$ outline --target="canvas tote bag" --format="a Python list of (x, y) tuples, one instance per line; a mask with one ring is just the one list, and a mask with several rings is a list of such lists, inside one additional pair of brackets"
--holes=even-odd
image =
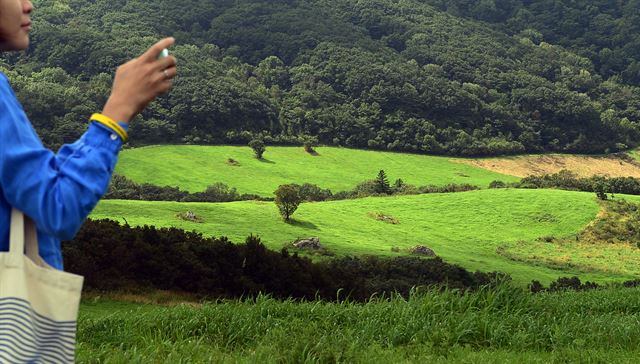
[(83, 281), (83, 277), (57, 270), (48, 265), (39, 255), (36, 228), (33, 222), (17, 209), (13, 209), (11, 218), (10, 239), (10, 252), (0, 252), (0, 363), (74, 363), (75, 339), (77, 317)]

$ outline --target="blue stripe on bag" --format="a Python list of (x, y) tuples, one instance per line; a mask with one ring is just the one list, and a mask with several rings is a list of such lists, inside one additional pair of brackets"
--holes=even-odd
[[(75, 327), (76, 323), (76, 321), (55, 321), (38, 313), (34, 311), (33, 312), (34, 314), (45, 321), (51, 322), (57, 325), (69, 325)], [(27, 300), (19, 298), (10, 297), (6, 297), (4, 298), (0, 298), (0, 304), (6, 301), (13, 302), (18, 302), (26, 305), (30, 307), (30, 303)]]
[(0, 362), (7, 360), (20, 360), (20, 362), (66, 363), (74, 360), (76, 321), (59, 322), (45, 317), (34, 311), (28, 301), (17, 298), (1, 298), (0, 303)]
[(73, 325), (67, 324), (58, 324), (54, 321), (50, 320), (45, 321), (45, 320), (39, 317), (35, 316), (33, 311), (30, 307), (30, 304), (26, 302), (0, 302), (0, 316), (4, 310), (17, 310), (21, 311), (30, 318), (29, 320), (30, 324), (37, 326), (38, 330), (44, 331), (53, 330), (58, 331), (62, 330), (71, 332), (75, 330), (75, 322)]

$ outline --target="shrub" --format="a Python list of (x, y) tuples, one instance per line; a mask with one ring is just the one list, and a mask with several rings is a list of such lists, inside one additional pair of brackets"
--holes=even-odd
[(116, 174), (112, 176), (108, 190), (104, 197), (104, 198), (109, 199), (126, 199), (135, 200), (139, 199), (140, 195), (140, 186), (136, 183), (128, 179), (124, 176)]
[(593, 282), (586, 282), (582, 284), (579, 278), (574, 276), (570, 278), (566, 277), (561, 277), (551, 283), (548, 290), (554, 292), (554, 291), (573, 290), (581, 290), (594, 289), (599, 287), (599, 285)]
[(167, 186), (161, 187), (146, 183), (140, 185), (140, 192), (139, 199), (149, 201), (179, 201), (183, 198), (187, 196), (189, 193), (181, 190), (177, 187), (173, 187)]
[(479, 189), (479, 187), (474, 185), (466, 184), (450, 184), (443, 186), (422, 186), (418, 188), (418, 193), (449, 193), (470, 191)]
[(536, 293), (540, 292), (544, 290), (544, 286), (538, 281), (536, 280), (532, 280), (530, 284), (528, 285), (529, 289), (532, 293)]
[(504, 188), (506, 187), (506, 183), (502, 181), (498, 180), (494, 180), (489, 184), (489, 188), (493, 189), (500, 188)]
[(328, 189), (322, 189), (318, 186), (314, 184), (308, 183), (303, 183), (298, 189), (299, 194), (302, 200), (311, 202), (316, 201), (324, 201), (330, 199), (332, 196), (332, 192)]
[(354, 197), (364, 197), (376, 195), (378, 194), (377, 189), (377, 184), (375, 180), (368, 180), (358, 184), (352, 191), (351, 194)]
[(554, 188), (590, 192), (596, 192), (599, 199), (603, 200), (607, 199), (606, 193), (616, 193), (623, 194), (640, 195), (640, 179), (632, 177), (614, 177), (612, 178), (600, 176), (595, 176), (588, 178), (578, 178), (574, 173), (564, 170), (555, 174), (551, 174), (540, 176), (529, 176), (524, 178), (519, 182), (514, 183), (513, 186), (519, 188)]
[(181, 201), (184, 202), (225, 202), (236, 201), (241, 200), (241, 196), (237, 192), (235, 188), (231, 188), (223, 183), (219, 182), (212, 185), (208, 186), (204, 192), (197, 192), (184, 197)]

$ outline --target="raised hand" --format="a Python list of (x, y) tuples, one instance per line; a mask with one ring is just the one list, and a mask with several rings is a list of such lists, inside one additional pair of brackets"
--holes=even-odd
[(172, 79), (177, 75), (176, 59), (173, 55), (158, 60), (158, 55), (166, 48), (174, 44), (175, 40), (172, 36), (161, 40), (148, 49), (144, 54), (122, 65), (117, 68), (111, 94), (103, 110), (103, 114), (118, 122), (129, 122), (158, 96), (168, 91), (172, 86)]

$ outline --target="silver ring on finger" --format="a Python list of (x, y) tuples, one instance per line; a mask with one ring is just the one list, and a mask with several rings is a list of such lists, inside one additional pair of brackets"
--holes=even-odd
[(165, 77), (165, 79), (170, 79), (170, 76), (167, 70), (163, 70), (163, 73)]

